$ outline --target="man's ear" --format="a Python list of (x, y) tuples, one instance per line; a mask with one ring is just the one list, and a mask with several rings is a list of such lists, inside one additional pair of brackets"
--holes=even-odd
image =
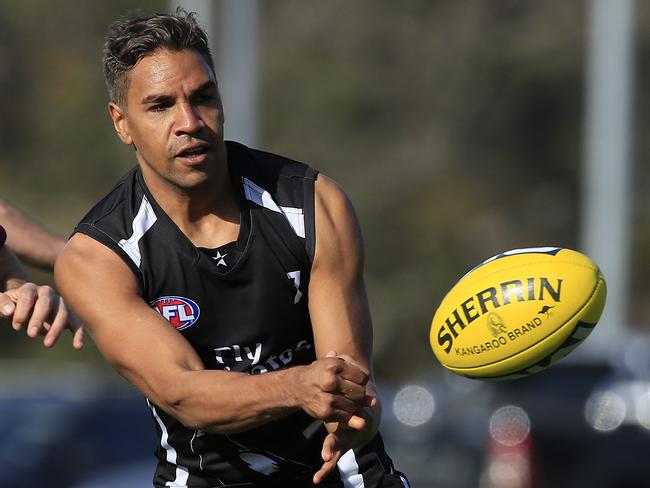
[(128, 123), (126, 119), (125, 110), (123, 109), (117, 104), (111, 101), (108, 105), (108, 110), (116, 131), (119, 137), (124, 144), (131, 145), (133, 144), (133, 140), (130, 134)]

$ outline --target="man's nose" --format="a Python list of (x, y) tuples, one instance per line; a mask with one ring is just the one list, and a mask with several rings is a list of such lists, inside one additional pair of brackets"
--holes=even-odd
[(191, 103), (184, 103), (180, 105), (179, 103), (175, 131), (177, 135), (195, 133), (203, 127), (204, 123), (196, 109)]

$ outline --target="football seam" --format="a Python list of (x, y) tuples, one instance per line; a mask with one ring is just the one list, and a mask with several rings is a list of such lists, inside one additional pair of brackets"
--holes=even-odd
[[(563, 329), (560, 327), (525, 349), (511, 356), (495, 361), (478, 366), (464, 367), (459, 367), (451, 366), (452, 370), (465, 371), (470, 371), (489, 366), (499, 363), (503, 361), (512, 359), (522, 354), (551, 337)], [(599, 277), (592, 291), (587, 299), (575, 314), (571, 316), (566, 320), (565, 324), (572, 320), (583, 311), (591, 299), (592, 299), (601, 283), (605, 282), (604, 278)], [(500, 376), (495, 376), (491, 378), (497, 378)], [(487, 379), (491, 377), (483, 377)]]
[[(518, 268), (531, 265), (542, 265), (555, 263), (556, 264), (569, 264), (588, 269), (594, 271), (597, 275), (600, 269), (595, 265), (591, 266), (581, 263), (570, 261), (552, 261), (542, 261), (528, 262), (517, 264), (513, 264), (507, 267), (504, 267), (492, 272), (477, 280), (463, 285), (466, 285), (458, 288), (462, 290), (477, 283), (477, 282), (490, 277), (496, 274)], [(447, 295), (447, 296), (453, 291), (456, 286), (461, 285), (464, 280), (464, 278), (455, 284)], [(481, 268), (476, 268), (477, 270)]]

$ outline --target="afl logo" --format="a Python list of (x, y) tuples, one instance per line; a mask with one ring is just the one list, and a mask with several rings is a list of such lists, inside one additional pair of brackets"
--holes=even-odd
[(200, 314), (200, 310), (197, 304), (190, 299), (178, 296), (164, 296), (150, 302), (150, 306), (170, 322), (173, 327), (177, 330), (181, 330), (191, 327), (198, 319)]

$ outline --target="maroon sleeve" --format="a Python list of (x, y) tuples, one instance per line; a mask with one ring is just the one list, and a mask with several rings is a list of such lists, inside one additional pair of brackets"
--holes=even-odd
[(0, 246), (1, 248), (4, 244), (6, 239), (6, 232), (4, 228), (0, 225)]

